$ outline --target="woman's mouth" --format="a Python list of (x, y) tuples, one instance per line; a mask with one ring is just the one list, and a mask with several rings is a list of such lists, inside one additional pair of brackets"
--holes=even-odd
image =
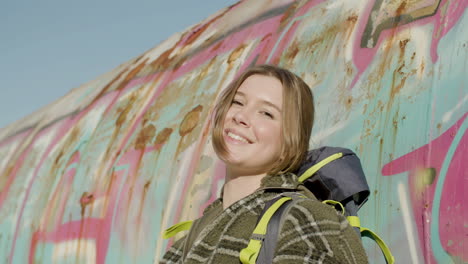
[(238, 134), (231, 130), (227, 130), (225, 133), (225, 137), (227, 141), (237, 144), (249, 144), (251, 143), (248, 139), (243, 136)]
[(244, 138), (231, 132), (228, 132), (227, 136), (235, 140), (240, 141), (247, 143), (249, 142)]

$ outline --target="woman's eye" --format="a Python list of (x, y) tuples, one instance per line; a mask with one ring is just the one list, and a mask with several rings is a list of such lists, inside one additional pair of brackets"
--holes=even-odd
[(234, 104), (242, 106), (243, 105), (240, 101), (236, 100), (234, 100), (233, 99), (232, 104)]
[(264, 111), (261, 112), (261, 113), (266, 116), (272, 119), (273, 119), (273, 115), (271, 113)]

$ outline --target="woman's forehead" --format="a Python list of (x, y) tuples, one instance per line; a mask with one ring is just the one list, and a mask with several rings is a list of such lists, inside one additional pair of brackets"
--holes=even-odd
[(274, 77), (261, 75), (252, 75), (245, 80), (239, 87), (236, 92), (236, 96), (241, 97), (246, 97), (257, 100), (272, 106), (276, 108), (281, 112), (281, 108), (283, 99), (283, 87), (280, 81)]
[(260, 93), (264, 92), (269, 93), (276, 93), (282, 95), (283, 86), (281, 82), (276, 78), (271, 76), (257, 75), (252, 75), (245, 79), (242, 83), (238, 88), (236, 93), (247, 95), (245, 94)]

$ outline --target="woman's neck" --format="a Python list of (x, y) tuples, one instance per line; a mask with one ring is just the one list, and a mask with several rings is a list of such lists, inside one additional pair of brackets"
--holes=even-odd
[(257, 190), (260, 186), (262, 178), (266, 175), (265, 173), (257, 175), (249, 175), (235, 176), (228, 172), (226, 174), (226, 180), (223, 191), (223, 209), (225, 209), (234, 203), (251, 194)]

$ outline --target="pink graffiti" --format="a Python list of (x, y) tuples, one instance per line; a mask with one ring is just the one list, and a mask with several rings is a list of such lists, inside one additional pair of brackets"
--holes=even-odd
[[(145, 150), (131, 150), (123, 155), (116, 166), (123, 166), (127, 169), (115, 170), (111, 176), (111, 182), (108, 190), (94, 190), (91, 197), (83, 197), (80, 201), (83, 203), (91, 203), (97, 200), (103, 200), (107, 201), (104, 215), (102, 218), (90, 217), (82, 216), (82, 220), (70, 221), (59, 225), (52, 231), (39, 230), (34, 233), (31, 242), (29, 257), (29, 263), (34, 263), (34, 256), (38, 246), (41, 243), (51, 243), (58, 244), (69, 241), (84, 240), (94, 240), (96, 247), (96, 263), (101, 264), (105, 263), (111, 235), (112, 226), (116, 224), (114, 217), (116, 211), (127, 210), (125, 201), (128, 199), (127, 195), (120, 195), (118, 187), (123, 186), (121, 193), (128, 194), (132, 185), (127, 183), (129, 176), (134, 176), (142, 156)], [(73, 175), (65, 176), (72, 180), (74, 176), (75, 170), (70, 170)], [(63, 221), (63, 213), (62, 213), (59, 221)], [(72, 161), (78, 163), (76, 156)], [(59, 211), (63, 211), (64, 203)], [(58, 191), (63, 192), (61, 188), (57, 188)], [(71, 186), (70, 179), (67, 184)], [(134, 190), (135, 193), (141, 190)], [(152, 146), (152, 151), (156, 148)]]
[[(0, 172), (5, 174), (4, 176), (8, 178), (0, 193), (0, 208), (1, 208), (7, 196), (8, 191), (14, 179), (17, 172), (21, 167), (28, 153), (31, 151), (32, 147), (30, 144), (23, 152), (19, 154), (19, 157), (15, 161), (15, 165), (11, 169), (11, 171), (5, 171), (9, 168), (5, 168)], [(1, 142), (0, 143), (0, 148), (7, 145), (12, 144), (16, 141), (26, 141), (30, 135), (34, 130), (30, 128), (23, 132), (17, 134)], [(16, 147), (15, 152), (20, 150), (22, 144), (20, 144)], [(10, 164), (10, 160), (13, 160), (14, 155), (11, 155), (10, 159), (6, 164)]]
[[(29, 263), (34, 263), (34, 257), (38, 244), (41, 242), (58, 244), (64, 242), (85, 239), (93, 239), (96, 243), (96, 263), (101, 264), (105, 263), (106, 254), (109, 243), (112, 219), (112, 214), (108, 211), (104, 218), (84, 218), (80, 220), (67, 222), (56, 227), (54, 231), (51, 232), (39, 231), (34, 232), (31, 242), (32, 241), (29, 258)], [(114, 208), (116, 202), (110, 198), (109, 201), (109, 208)], [(104, 193), (94, 193), (95, 197), (98, 198), (104, 197)], [(115, 196), (115, 189), (112, 195)], [(118, 177), (122, 175), (115, 175)]]
[[(376, 0), (370, 2), (362, 14), (361, 14), (356, 36), (354, 41), (353, 56), (353, 61), (358, 71), (349, 88), (352, 89), (357, 81), (373, 60), (374, 57), (378, 49), (384, 40), (390, 38), (398, 32), (413, 27), (420, 26), (431, 23), (434, 25), (430, 49), (432, 61), (434, 64), (438, 59), (437, 49), (440, 41), (456, 24), (463, 14), (468, 5), (468, 1), (462, 0), (455, 1), (443, 0), (440, 3), (436, 13), (432, 16), (422, 18), (405, 25), (396, 25), (396, 28), (387, 29), (381, 32), (377, 44), (371, 48), (361, 47), (360, 43), (370, 16), (372, 9), (375, 4)], [(440, 8), (447, 5), (447, 10), (444, 14)]]
[[(426, 261), (430, 263), (435, 263), (435, 259), (431, 251), (428, 243), (430, 236), (428, 225), (425, 221), (435, 217), (440, 218), (439, 228), (441, 243), (445, 250), (453, 256), (463, 257), (466, 262), (468, 257), (464, 251), (464, 245), (460, 241), (466, 241), (463, 230), (466, 219), (468, 208), (464, 208), (464, 202), (468, 200), (468, 195), (460, 186), (467, 178), (468, 165), (465, 161), (468, 153), (468, 134), (465, 132), (460, 142), (450, 163), (443, 186), (439, 216), (431, 216), (437, 180), (448, 150), (458, 130), (468, 115), (466, 114), (460, 119), (454, 125), (441, 135), (427, 144), (405, 155), (400, 157), (382, 167), (382, 175), (387, 176), (401, 173), (408, 172), (408, 181), (411, 201), (413, 209), (413, 215), (426, 217), (415, 217), (414, 221), (416, 222), (420, 242), (424, 247)], [(423, 177), (428, 177), (421, 174), (428, 168), (435, 168), (435, 177), (431, 183), (421, 184)]]
[[(52, 130), (56, 127), (59, 127), (58, 131), (55, 135), (53, 142), (49, 145), (42, 156), (38, 166), (35, 167), (31, 181), (25, 192), (25, 197), (21, 204), (20, 208), (21, 208), (19, 213), (18, 222), (16, 225), (14, 235), (12, 241), (12, 245), (9, 257), (9, 263), (11, 264), (13, 259), (13, 255), (15, 248), (18, 235), (21, 228), (21, 222), (25, 207), (29, 197), (34, 182), (38, 175), (38, 172), (44, 162), (48, 156), (53, 147), (57, 142), (59, 138), (60, 138), (66, 133), (67, 127), (69, 127), (69, 121), (65, 121), (64, 124), (56, 124), (46, 129), (44, 129), (38, 133), (36, 140), (40, 140), (41, 137), (50, 133), (50, 130)], [(14, 175), (9, 176), (14, 178)], [(8, 188), (7, 190), (4, 192), (8, 192)]]
[[(15, 251), (16, 242), (21, 226), (24, 210), (35, 181), (38, 176), (39, 169), (41, 168), (45, 161), (49, 156), (50, 153), (57, 144), (76, 124), (82, 117), (94, 108), (96, 104), (103, 103), (111, 99), (116, 93), (110, 93), (100, 98), (90, 105), (84, 110), (80, 112), (75, 116), (71, 116), (42, 130), (34, 136), (31, 142), (35, 142), (41, 139), (42, 136), (50, 136), (50, 131), (56, 128), (57, 132), (53, 135), (53, 139), (44, 152), (37, 166), (35, 167), (32, 178), (25, 192), (25, 198), (21, 203), (19, 215), (15, 229), (15, 232), (12, 241), (12, 245), (9, 257), (9, 263), (12, 263), (14, 251)], [(21, 156), (18, 163), (9, 177), (10, 177), (6, 187), (2, 192), (0, 199), (0, 208), (2, 207), (13, 181), (19, 169), (23, 164), (24, 158), (29, 154), (33, 147), (34, 143), (31, 143), (27, 150)]]

